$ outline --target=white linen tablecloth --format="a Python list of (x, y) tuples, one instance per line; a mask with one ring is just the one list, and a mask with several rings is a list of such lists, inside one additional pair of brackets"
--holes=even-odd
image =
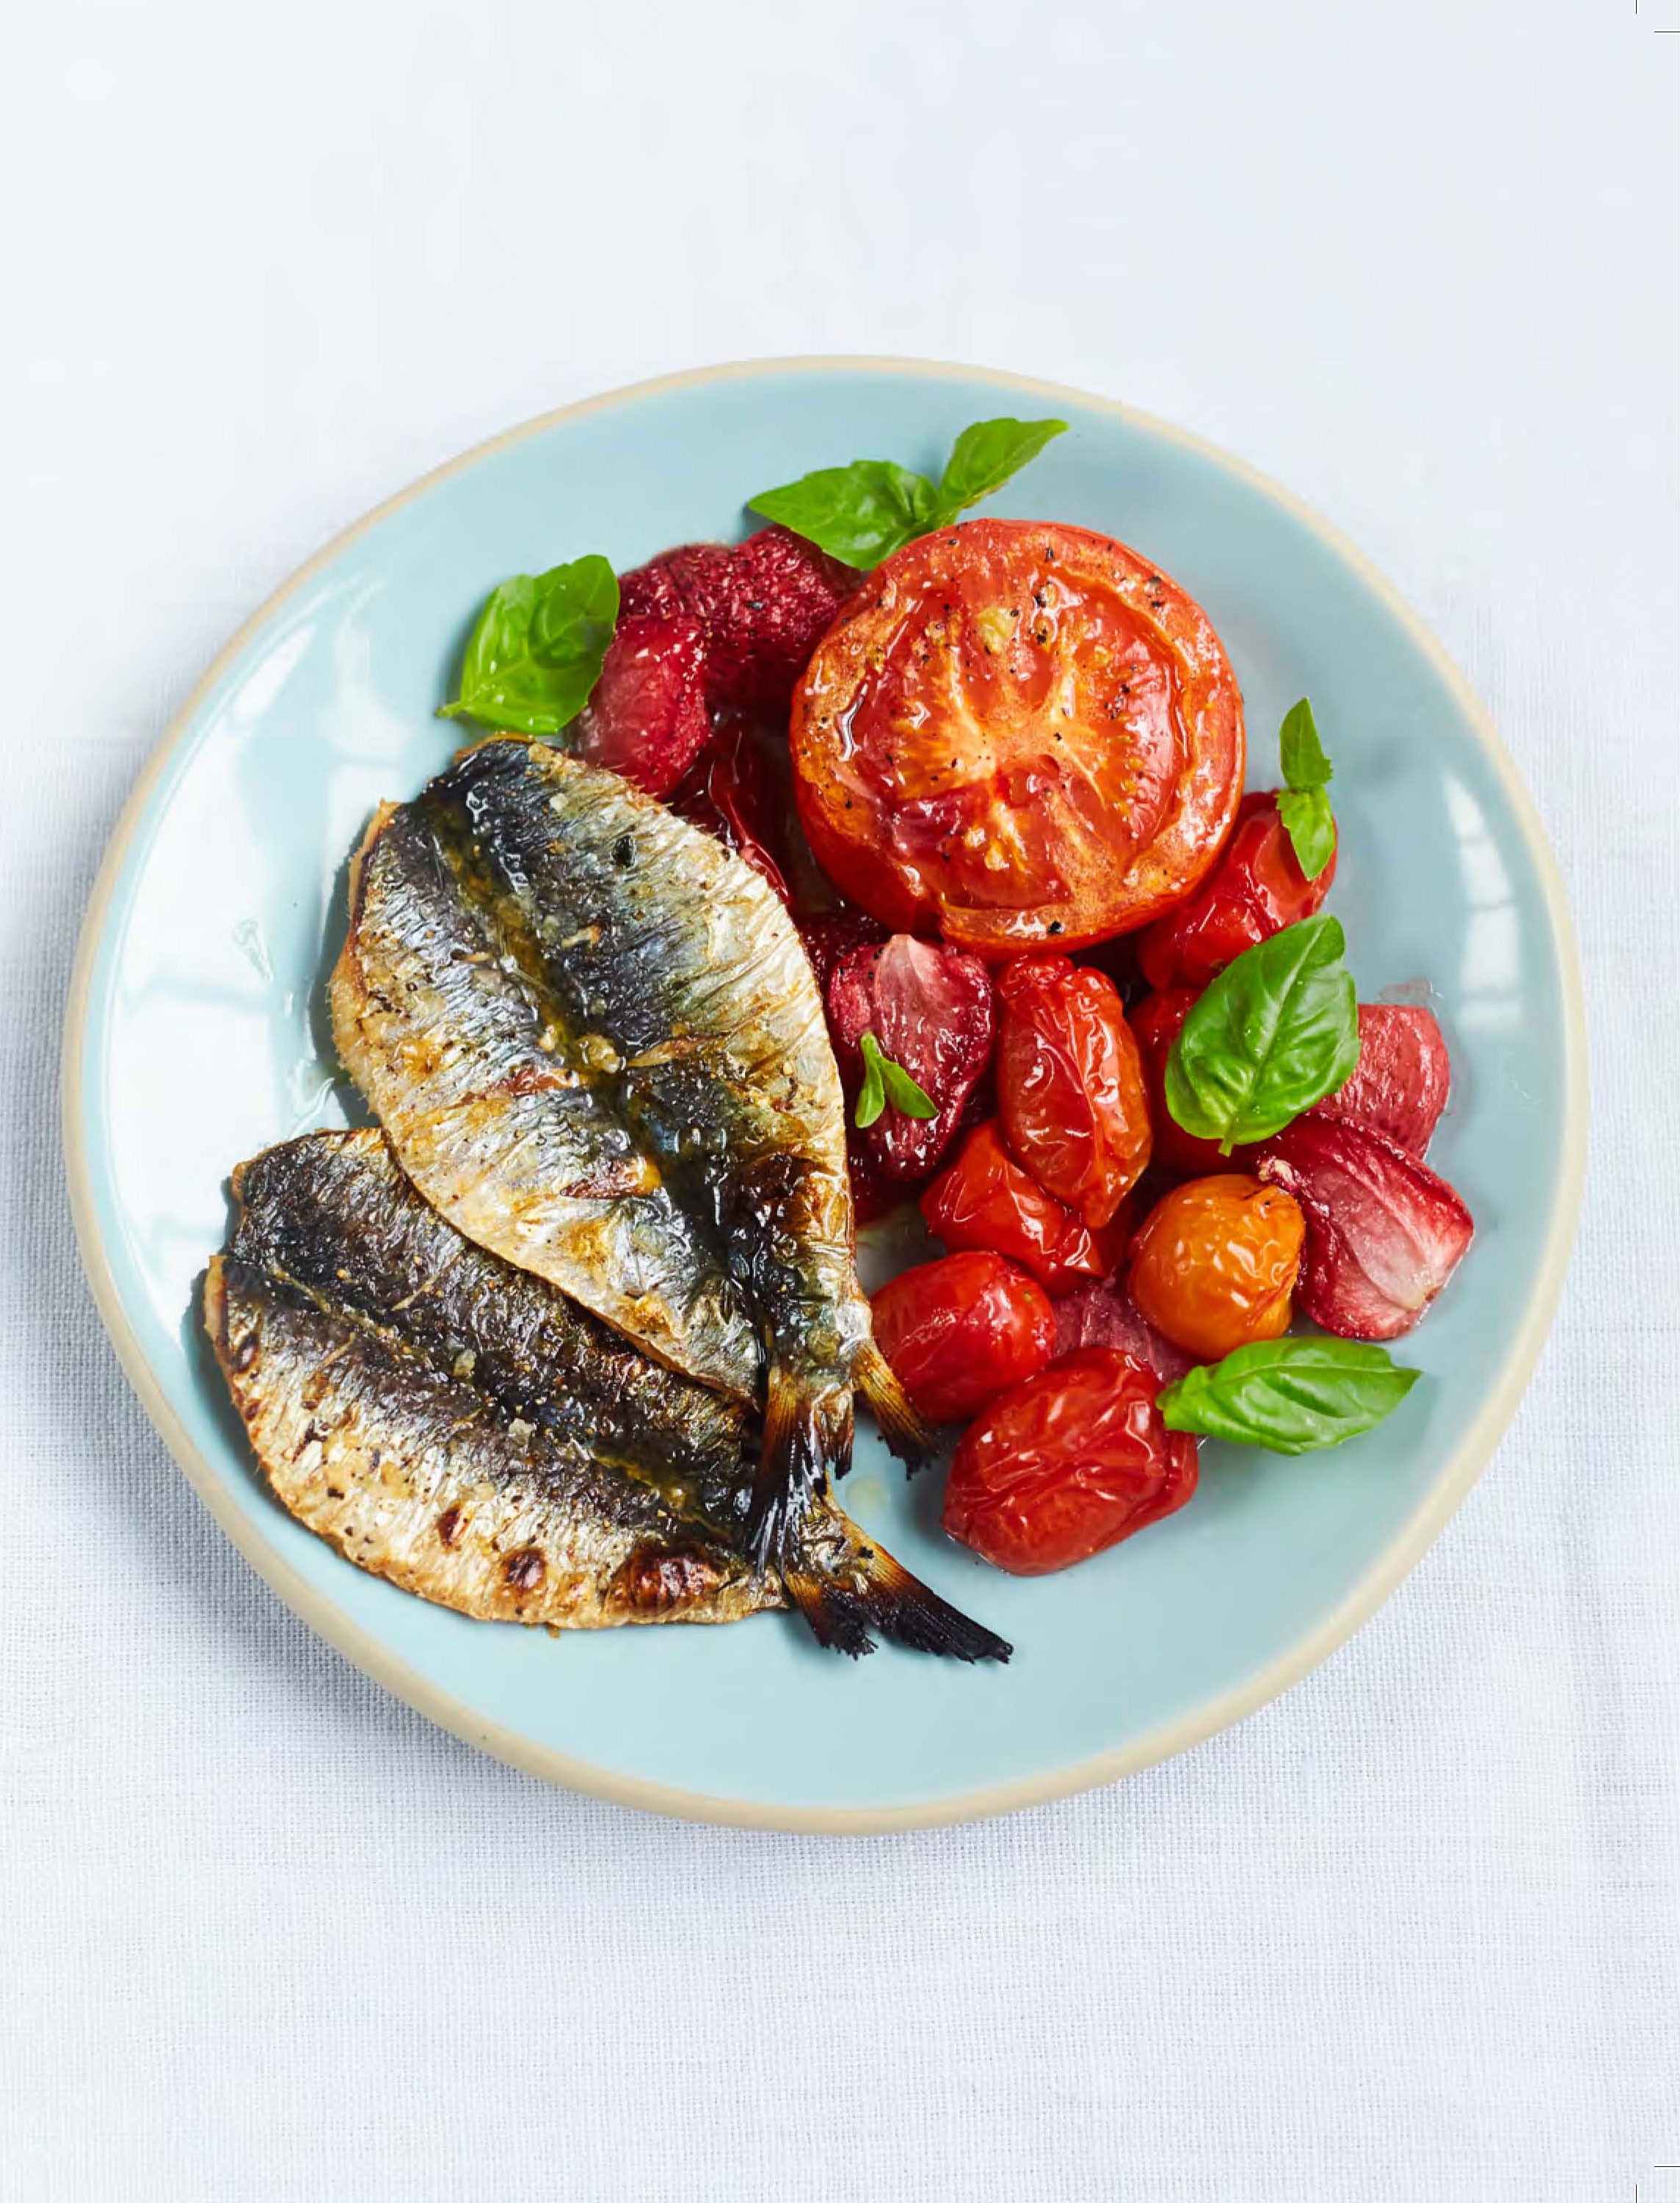
[[(1676, 2198), (1680, 2157), (1680, 38), (1677, 0), (1420, 0), (1406, 9), (1095, 0), (700, 4), (17, 0), (0, 78), (6, 238), (0, 679), (0, 2194), (9, 2203), (369, 2203), (429, 2198), (1207, 2199), (1207, 2203)], [(990, 1825), (850, 1844), (667, 1825), (540, 1787), (434, 1732), (313, 1639), (222, 1542), (129, 1396), (83, 1290), (62, 1188), (55, 1091), (59, 1021), (77, 924), (103, 841), (147, 749), (224, 635), (324, 537), (426, 467), (499, 427), (597, 388), (721, 357), (887, 351), (999, 363), (1110, 392), (1200, 429), (1286, 481), (1361, 542), (1440, 632), (1499, 722), (1553, 833), (1580, 922), (1593, 1024), (1596, 1115), (1586, 1224), (1558, 1331), (1507, 1444), (1416, 1577), (1329, 1666), (1241, 1728), (1119, 1787)]]

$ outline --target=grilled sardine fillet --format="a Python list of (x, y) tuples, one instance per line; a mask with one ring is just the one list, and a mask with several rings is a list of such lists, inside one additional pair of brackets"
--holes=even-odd
[(281, 1503), (356, 1562), (427, 1598), (478, 1617), (579, 1628), (666, 1620), (725, 1621), (786, 1604), (781, 1580), (748, 1563), (728, 1533), (745, 1500), (740, 1407), (647, 1361), (552, 1290), (482, 1254), (429, 1211), (397, 1170), (380, 1133), (316, 1134), (268, 1151), (234, 1174), (241, 1214), (227, 1253), (211, 1262), (205, 1288), (206, 1328), (259, 1462)]
[[(316, 1132), (271, 1149), (233, 1172), (239, 1220), (226, 1254), (211, 1263), (204, 1299), (209, 1334), (259, 1460), (281, 1503), (357, 1562), (432, 1600), (477, 1616), (581, 1627), (659, 1620), (728, 1621), (785, 1603), (783, 1580), (749, 1564), (740, 1550), (752, 1485), (752, 1414), (739, 1402), (657, 1364), (541, 1279), (510, 1266), (462, 1237), (421, 1197), (398, 1166), (382, 1132)], [(871, 1543), (825, 1495), (811, 1509), (793, 1580), (798, 1603), (820, 1639), (854, 1655), (870, 1649), (872, 1627), (913, 1647), (967, 1659), (1005, 1656), (1008, 1647), (951, 1608)]]
[(853, 1385), (862, 1385), (892, 1444), (915, 1457), (927, 1437), (870, 1338), (868, 1304), (855, 1279), (844, 1102), (816, 984), (792, 920), (764, 879), (728, 849), (617, 777), (545, 744), (502, 736), (464, 753), (412, 802), (380, 812), (361, 849), (353, 877), (350, 932), (331, 986), (334, 1031), (340, 1055), (386, 1129), (403, 1167), (427, 1198), (470, 1238), (553, 1282), (673, 1367), (764, 1404), (763, 1437), (751, 1523), (755, 1551), (769, 1564), (793, 1562), (806, 1507), (851, 1455)]

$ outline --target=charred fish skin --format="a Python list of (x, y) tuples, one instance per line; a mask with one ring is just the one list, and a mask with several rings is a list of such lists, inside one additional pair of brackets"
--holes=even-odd
[(428, 1206), (402, 1173), (380, 1131), (316, 1131), (277, 1145), (239, 1167), (233, 1179), (239, 1214), (229, 1252), (335, 1310), (385, 1326), (445, 1374), (462, 1379), (505, 1412), (667, 1489), (675, 1489), (723, 1534), (738, 1534), (745, 1506), (742, 1462), (748, 1416), (740, 1403), (653, 1362), (604, 1324), (530, 1273), (513, 1267), (467, 1240)]
[[(781, 1583), (740, 1557), (753, 1470), (742, 1443), (751, 1421), (739, 1403), (653, 1363), (551, 1286), (468, 1242), (424, 1202), (399, 1170), (382, 1132), (318, 1131), (276, 1145), (233, 1172), (238, 1219), (226, 1255), (211, 1263), (204, 1314), (215, 1350), (264, 1472), (281, 1503), (354, 1561), (430, 1599), (477, 1616), (581, 1628), (661, 1620), (728, 1621), (783, 1604)], [(790, 1592), (820, 1642), (855, 1657), (872, 1650), (875, 1631), (916, 1649), (967, 1660), (1006, 1658), (1009, 1647), (920, 1585), (822, 1494), (811, 1508)]]
[(781, 1586), (671, 1509), (658, 1493), (527, 1424), (502, 1420), (485, 1400), (365, 1321), (327, 1311), (263, 1269), (233, 1255), (213, 1259), (205, 1283), (205, 1321), (213, 1348), (267, 1479), (286, 1509), (357, 1564), (417, 1595), (475, 1618), (581, 1629), (665, 1621), (726, 1622), (782, 1603)]
[(856, 1280), (844, 1099), (819, 992), (797, 931), (778, 895), (732, 852), (618, 778), (547, 746), (502, 738), (467, 752), (433, 788), (438, 800), (463, 808), (475, 861), (532, 947), (556, 1021), (580, 1052), (595, 1051), (618, 1116), (710, 1237), (763, 1344), (766, 1375), (764, 1440), (752, 1516), (757, 1551), (765, 1561), (790, 1561), (804, 1509), (827, 1475), (848, 1465), (852, 1439), (852, 1391), (859, 1382), (881, 1406), (889, 1437), (911, 1452), (923, 1450), (926, 1437), (871, 1342), (868, 1304)]
[(598, 1069), (563, 1043), (513, 906), (475, 876), (463, 816), (433, 785), (419, 800), (376, 814), (353, 866), (350, 931), (329, 984), (334, 1037), (341, 1058), (392, 1138), (404, 1172), (433, 1205), (479, 1245), (548, 1279), (670, 1367), (750, 1400), (757, 1388), (759, 1344), (736, 1289), (601, 1090)]

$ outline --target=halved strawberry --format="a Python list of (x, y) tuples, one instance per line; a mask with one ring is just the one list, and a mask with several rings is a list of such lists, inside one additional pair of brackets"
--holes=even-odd
[(651, 795), (662, 798), (674, 790), (710, 739), (711, 727), (704, 692), (705, 633), (699, 621), (684, 614), (641, 613), (621, 619), (606, 653), (602, 671), (588, 705), (573, 725), (572, 747), (579, 756), (617, 772)]
[(703, 542), (679, 546), (620, 577), (621, 613), (685, 611), (700, 620), (707, 634), (707, 695), (713, 706), (773, 714), (786, 721), (793, 688), (817, 642), (858, 583), (858, 575), (784, 528), (772, 525), (734, 546)]
[(1151, 1367), (1162, 1385), (1173, 1381), (1194, 1366), (1193, 1357), (1182, 1352), (1149, 1324), (1119, 1285), (1097, 1279), (1055, 1303), (1057, 1356), (1090, 1347), (1114, 1348)]
[(879, 950), (888, 938), (885, 927), (854, 907), (842, 902), (834, 910), (807, 917), (796, 915), (795, 922), (826, 1003), (828, 981), (840, 961), (860, 949)]
[(1359, 1009), (1359, 1056), (1355, 1071), (1343, 1086), (1317, 1105), (1317, 1113), (1359, 1124), (1389, 1138), (1417, 1156), (1424, 1155), (1449, 1096), (1451, 1075), (1447, 1048), (1437, 1020), (1427, 1008), (1408, 1005), (1362, 1004)]
[(1475, 1226), (1468, 1208), (1448, 1184), (1397, 1143), (1361, 1125), (1310, 1113), (1298, 1119), (1258, 1152), (1257, 1175), (1289, 1192), (1306, 1215), (1306, 1243), (1296, 1290), (1297, 1308), (1324, 1329), (1344, 1337), (1369, 1340), (1389, 1339), (1412, 1329), (1447, 1283), (1471, 1242)]
[(882, 947), (858, 948), (841, 957), (831, 972), (826, 993), (831, 1033), (847, 1093), (856, 1095), (864, 1075), (859, 1042), (865, 1031), (872, 1031), (881, 1053), (901, 1066), (938, 1106), (938, 1116), (926, 1120), (907, 1117), (889, 1104), (865, 1135), (867, 1148), (881, 1175), (901, 1183), (914, 1183), (929, 1175), (958, 1128), (964, 1109), (991, 1059), (993, 1035), (993, 985), (987, 966), (965, 952), (896, 934)]

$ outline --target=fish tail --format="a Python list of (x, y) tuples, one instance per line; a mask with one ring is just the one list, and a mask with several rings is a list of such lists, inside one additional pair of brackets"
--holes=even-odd
[(1012, 1649), (1007, 1641), (960, 1612), (865, 1536), (833, 1503), (826, 1499), (816, 1511), (824, 1544), (831, 1544), (837, 1531), (844, 1539), (844, 1555), (838, 1565), (819, 1550), (808, 1550), (783, 1571), (787, 1591), (820, 1644), (855, 1658), (873, 1651), (876, 1634), (918, 1651), (971, 1663), (987, 1660), (1007, 1663)]
[(800, 1544), (814, 1501), (827, 1490), (830, 1473), (843, 1474), (850, 1462), (854, 1423), (850, 1388), (830, 1380), (812, 1384), (781, 1360), (770, 1360), (761, 1442), (746, 1527), (748, 1556), (761, 1568), (783, 1572)]
[(913, 1470), (925, 1467), (933, 1457), (937, 1445), (926, 1423), (909, 1399), (902, 1384), (878, 1346), (871, 1340), (864, 1344), (857, 1363), (856, 1379), (890, 1450)]

